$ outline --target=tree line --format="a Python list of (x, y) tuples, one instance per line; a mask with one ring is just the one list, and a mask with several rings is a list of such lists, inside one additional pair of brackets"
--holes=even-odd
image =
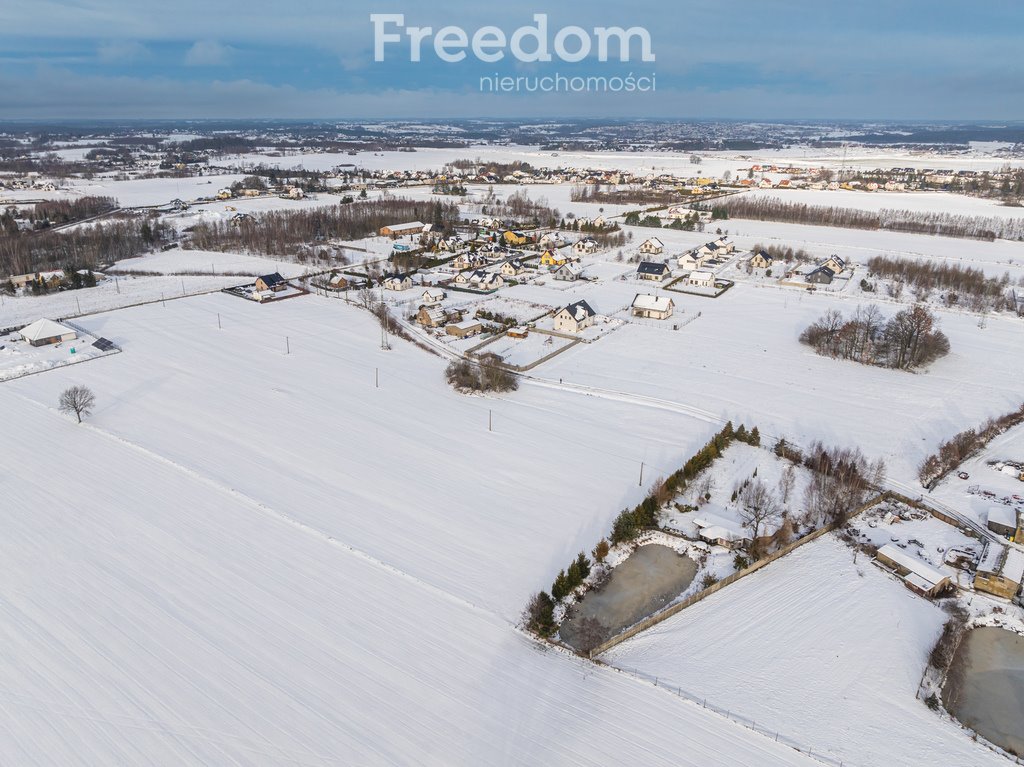
[(923, 486), (930, 487), (947, 474), (952, 471), (964, 461), (981, 450), (995, 437), (1014, 427), (1024, 423), (1024, 404), (1017, 410), (989, 419), (978, 428), (971, 428), (960, 432), (950, 439), (941, 443), (936, 453), (926, 457), (919, 468), (918, 478)]
[(157, 219), (137, 216), (115, 219), (62, 231), (41, 230), (35, 233), (27, 232), (13, 233), (0, 216), (0, 227), (5, 235), (0, 238), (0, 274), (24, 274), (61, 268), (71, 263), (82, 269), (94, 269), (101, 265), (136, 256), (148, 251), (155, 245), (173, 239), (173, 231)]
[(73, 200), (53, 200), (36, 203), (27, 218), (37, 225), (62, 225), (89, 218), (108, 212), (117, 208), (117, 202), (113, 197), (86, 196)]
[(920, 301), (927, 299), (934, 290), (944, 291), (946, 305), (965, 305), (974, 310), (999, 310), (1009, 307), (1007, 289), (1012, 281), (1007, 271), (1001, 278), (987, 277), (982, 270), (962, 265), (926, 260), (914, 260), (878, 255), (868, 261), (869, 277), (887, 279), (908, 286)]
[(251, 253), (299, 255), (309, 244), (330, 239), (355, 240), (375, 234), (384, 226), (414, 220), (433, 224), (439, 229), (451, 228), (459, 219), (458, 205), (446, 202), (425, 202), (402, 198), (385, 198), (378, 200), (307, 209), (268, 211), (255, 218), (234, 223), (225, 221), (199, 223), (189, 230), (190, 238), (186, 247), (201, 250), (235, 251), (240, 249)]
[(871, 230), (882, 230), (978, 239), (990, 241), (995, 239), (1024, 240), (1024, 219), (971, 216), (939, 212), (921, 212), (887, 209), (874, 212), (856, 209), (788, 202), (776, 197), (737, 195), (715, 205), (714, 210), (727, 213), (729, 218), (734, 218)]
[(799, 341), (814, 348), (817, 353), (831, 357), (853, 360), (861, 363), (903, 370), (910, 370), (927, 364), (947, 354), (950, 348), (948, 338), (937, 328), (937, 320), (933, 313), (921, 305), (901, 311), (886, 321), (876, 305), (859, 306), (849, 320), (838, 310), (829, 310), (801, 333)]

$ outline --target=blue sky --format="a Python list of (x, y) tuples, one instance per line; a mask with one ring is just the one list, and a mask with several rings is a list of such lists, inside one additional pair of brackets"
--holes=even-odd
[[(968, 120), (1024, 120), (1024, 58), (1020, 56), (1024, 6), (1019, 0), (964, 2), (904, 0), (845, 2), (782, 2), (778, 0), (567, 2), (528, 5), (475, 2), (369, 2), (342, 0), (178, 0), (158, 3), (141, 0), (9, 0), (0, 5), (0, 119), (190, 118), (545, 117)], [(656, 62), (598, 62), (522, 64), (509, 57), (499, 63), (439, 61), (426, 43), (423, 62), (409, 62), (408, 46), (389, 45), (384, 62), (374, 62), (371, 13), (403, 13), (408, 26), (459, 26), (471, 33), (490, 24), (507, 32), (533, 23), (533, 13), (548, 14), (551, 38), (560, 27), (643, 26), (650, 32)], [(481, 75), (571, 75), (657, 75), (657, 91), (645, 93), (481, 94)]]

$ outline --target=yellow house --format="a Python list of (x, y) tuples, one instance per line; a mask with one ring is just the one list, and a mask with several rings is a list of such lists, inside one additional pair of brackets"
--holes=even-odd
[(527, 244), (528, 238), (520, 232), (509, 230), (504, 232), (504, 238), (507, 244), (511, 245), (520, 246)]
[(560, 266), (566, 264), (568, 259), (563, 255), (556, 253), (551, 250), (546, 250), (541, 257), (541, 266)]

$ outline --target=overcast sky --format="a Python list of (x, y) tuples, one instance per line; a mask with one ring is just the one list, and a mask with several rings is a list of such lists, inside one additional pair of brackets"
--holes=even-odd
[[(0, 3), (0, 118), (188, 118), (545, 117), (812, 118), (920, 120), (1024, 120), (1024, 3), (1019, 0), (885, 0), (790, 2), (779, 0), (650, 0), (540, 3), (435, 2), (339, 0), (178, 0), (157, 3), (144, 0), (10, 0)], [(645, 27), (650, 33), (656, 62), (641, 62), (637, 45), (632, 61), (521, 64), (507, 54), (504, 61), (485, 64), (470, 56), (456, 64), (438, 60), (427, 37), (422, 62), (411, 63), (408, 44), (386, 46), (384, 62), (375, 62), (371, 13), (403, 13), (407, 26), (461, 26), (471, 35), (482, 26), (497, 26), (509, 35), (541, 12), (549, 15), (549, 40), (562, 27)], [(493, 94), (480, 92), (480, 76), (513, 75), (657, 76), (655, 92), (592, 94)]]

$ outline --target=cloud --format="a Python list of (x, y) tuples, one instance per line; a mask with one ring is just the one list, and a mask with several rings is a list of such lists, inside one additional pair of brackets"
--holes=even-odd
[(103, 63), (116, 63), (136, 61), (151, 56), (148, 48), (138, 41), (124, 40), (101, 43), (97, 49), (97, 58)]
[(214, 40), (201, 40), (194, 43), (185, 54), (184, 60), (185, 66), (200, 67), (226, 66), (229, 62), (233, 49)]

